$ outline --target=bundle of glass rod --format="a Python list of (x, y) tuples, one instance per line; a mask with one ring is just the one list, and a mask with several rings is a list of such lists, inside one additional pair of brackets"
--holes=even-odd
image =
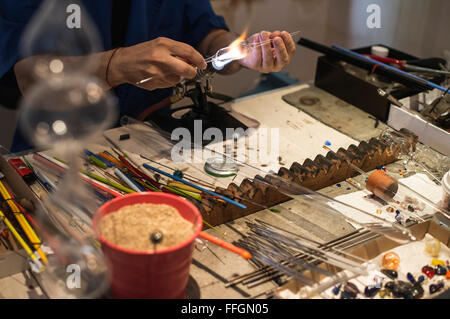
[[(324, 248), (318, 243), (280, 228), (261, 221), (256, 220), (257, 223), (246, 222), (250, 230), (247, 236), (238, 241), (238, 245), (245, 248), (252, 254), (252, 258), (282, 274), (294, 279), (308, 288), (302, 291), (302, 298), (306, 298), (317, 295), (330, 287), (340, 283), (344, 283), (350, 279), (360, 275), (367, 275), (372, 268), (370, 262), (335, 247), (330, 247)], [(321, 283), (320, 275), (328, 277), (327, 281)], [(347, 270), (347, 273), (340, 271)]]
[[(369, 229), (374, 232), (385, 236), (399, 243), (404, 243), (417, 239), (411, 234), (410, 230), (399, 224), (385, 219), (370, 213), (364, 210), (313, 191), (299, 184), (291, 182), (271, 172), (266, 172), (258, 168), (234, 159), (227, 155), (217, 151), (212, 148), (194, 144), (193, 147), (202, 149), (223, 157), (238, 164), (240, 168), (237, 175), (243, 178), (247, 178), (256, 183), (271, 187), (295, 200), (294, 207), (300, 207), (305, 210), (316, 210), (329, 213), (335, 216), (342, 218), (351, 223), (356, 224), (363, 228)], [(140, 135), (141, 149), (152, 149), (159, 148), (170, 149), (174, 145), (169, 134), (155, 127), (148, 123), (140, 122), (128, 117), (121, 118), (121, 124), (131, 131), (133, 136)], [(340, 206), (354, 215), (368, 217), (372, 220), (370, 223), (363, 223), (342, 213), (335, 208)], [(158, 140), (162, 145), (156, 144), (151, 137), (156, 134), (167, 138), (164, 140)], [(227, 188), (228, 179), (215, 179), (222, 187)], [(145, 127), (149, 133), (145, 135), (141, 135)], [(190, 156), (196, 156), (195, 150)]]
[[(320, 248), (327, 251), (332, 250), (337, 251), (335, 252), (345, 251), (377, 238), (379, 235), (369, 231), (368, 230), (358, 229), (344, 236), (332, 240), (326, 243), (321, 243), (298, 235), (294, 235), (308, 241)], [(269, 265), (266, 265), (254, 259), (257, 268), (256, 270), (234, 277), (228, 281), (225, 287), (228, 287), (241, 284), (247, 286), (247, 288), (253, 288), (266, 282), (280, 278), (284, 274), (275, 268)], [(294, 254), (295, 258), (304, 258), (316, 264), (320, 263), (314, 261), (313, 258), (306, 257), (303, 253)], [(269, 225), (276, 229), (284, 231), (284, 230), (269, 224), (259, 219), (255, 219), (255, 222), (264, 225)], [(282, 261), (281, 264), (287, 264), (287, 261)]]
[[(84, 221), (85, 211), (81, 211), (84, 206), (67, 203), (68, 207), (62, 209), (47, 192), (40, 195), (41, 201), (35, 202), (32, 218), (26, 209), (16, 203), (25, 216), (30, 217), (42, 240), (39, 245), (46, 255), (45, 267), (40, 269), (39, 284), (49, 298), (88, 298), (99, 297), (107, 289), (109, 274), (98, 245), (92, 234), (90, 222)], [(46, 174), (49, 173), (44, 165), (41, 165), (31, 157), (29, 162), (24, 156), (24, 162), (35, 172), (41, 169), (40, 174), (48, 179)], [(72, 272), (78, 272), (79, 278), (69, 277)]]
[[(91, 226), (92, 208), (88, 207), (84, 204), (75, 202), (63, 205), (64, 209), (56, 209), (52, 203), (54, 200), (44, 192), (40, 197), (46, 204), (47, 209), (43, 211), (47, 216), (61, 232), (80, 241), (88, 240), (92, 241), (95, 237), (92, 231)], [(42, 153), (35, 153), (30, 156), (28, 160), (25, 157), (25, 160), (33, 171), (44, 177), (48, 183), (56, 184), (51, 182), (49, 176), (56, 177), (60, 180), (64, 180), (65, 175), (68, 169), (67, 165), (52, 158)], [(86, 178), (83, 187), (87, 186), (88, 191), (98, 195), (99, 190), (95, 188), (92, 184), (88, 183)], [(92, 204), (94, 208), (102, 203), (98, 197), (97, 202)], [(113, 198), (111, 195), (103, 199), (108, 200)], [(52, 186), (52, 191), (56, 190), (58, 186)], [(102, 198), (107, 195), (102, 194)]]

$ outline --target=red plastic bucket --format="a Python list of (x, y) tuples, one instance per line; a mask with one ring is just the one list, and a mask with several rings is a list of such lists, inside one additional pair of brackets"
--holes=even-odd
[[(183, 198), (167, 193), (143, 192), (126, 195), (112, 200), (104, 204), (98, 211), (93, 220), (94, 230), (101, 243), (104, 254), (110, 264), (111, 272), (111, 290), (114, 298), (140, 298), (173, 299), (185, 298), (185, 290), (189, 277), (189, 271), (195, 239), (199, 234), (202, 228), (202, 216), (196, 207), (191, 203)], [(182, 217), (195, 225), (193, 236), (181, 244), (169, 248), (152, 251), (136, 251), (119, 247), (107, 241), (99, 235), (99, 222), (102, 217), (119, 209), (124, 206), (140, 203), (166, 204), (177, 209)]]

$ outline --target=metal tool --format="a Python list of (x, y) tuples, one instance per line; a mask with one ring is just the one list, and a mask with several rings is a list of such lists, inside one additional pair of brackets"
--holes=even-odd
[(151, 241), (154, 246), (154, 252), (156, 252), (156, 246), (162, 242), (163, 238), (163, 234), (159, 230), (155, 230), (157, 231), (152, 232), (150, 238)]
[(450, 71), (432, 69), (414, 65), (408, 64), (407, 65), (407, 61), (403, 60), (393, 59), (395, 58), (384, 57), (373, 55), (364, 55), (374, 60), (399, 67), (402, 70), (410, 72), (417, 72), (430, 73), (439, 74), (443, 75), (450, 76)]

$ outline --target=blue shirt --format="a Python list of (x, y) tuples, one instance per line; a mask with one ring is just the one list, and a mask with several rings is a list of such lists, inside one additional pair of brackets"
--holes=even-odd
[[(165, 37), (197, 47), (203, 38), (214, 29), (228, 29), (223, 18), (215, 14), (208, 0), (132, 0), (124, 46), (130, 46), (160, 37)], [(39, 0), (0, 0), (0, 79), (6, 75), (20, 58), (18, 46), (21, 35), (27, 23), (43, 1)], [(127, 115), (135, 117), (149, 106), (171, 95), (171, 89), (165, 89), (150, 91), (144, 90), (129, 84), (124, 84), (114, 89), (119, 101), (120, 116)], [(90, 17), (97, 27), (104, 50), (111, 50), (111, 16), (112, 2), (108, 0), (83, 0), (82, 2)], [(16, 131), (11, 151), (15, 152), (29, 148), (29, 144), (25, 142), (19, 131)]]

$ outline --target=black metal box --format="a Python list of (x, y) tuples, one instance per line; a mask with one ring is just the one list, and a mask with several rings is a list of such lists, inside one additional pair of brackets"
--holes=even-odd
[[(322, 56), (318, 58), (314, 85), (357, 107), (385, 122), (387, 121), (390, 107), (390, 103), (387, 98), (378, 94), (378, 87), (374, 83), (366, 80), (359, 76), (349, 73), (345, 66), (337, 59), (326, 56)], [(419, 61), (417, 57), (408, 54), (378, 43), (377, 45), (385, 47), (389, 49), (389, 57), (400, 60)], [(397, 89), (390, 91), (390, 94), (397, 99), (401, 99), (418, 94), (420, 91), (402, 86)], [(362, 54), (370, 54), (371, 46), (353, 50)], [(359, 74), (370, 74), (370, 72), (351, 65), (351, 70), (357, 70)], [(439, 76), (432, 79), (434, 82), (439, 83), (444, 79)], [(388, 79), (379, 77), (385, 83), (393, 83)], [(408, 62), (411, 64), (418, 64), (420, 63)]]

